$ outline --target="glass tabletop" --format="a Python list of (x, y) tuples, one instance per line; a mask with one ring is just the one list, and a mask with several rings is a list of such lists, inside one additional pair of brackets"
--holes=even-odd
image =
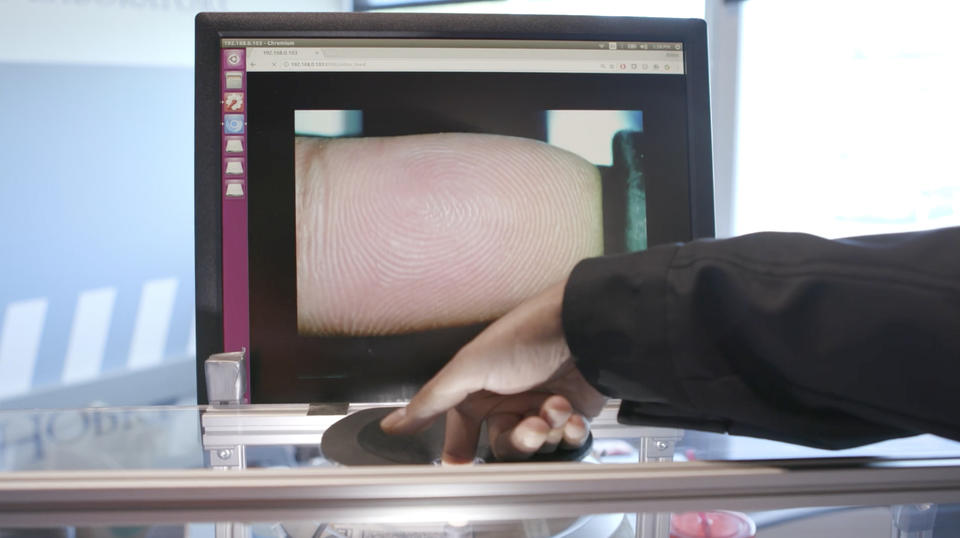
[[(209, 466), (244, 467), (319, 467), (335, 465), (324, 457), (320, 445), (325, 430), (348, 414), (378, 406), (374, 404), (331, 405), (283, 404), (225, 407), (192, 406), (96, 408), (45, 410), (0, 410), (0, 471), (151, 469), (195, 469)], [(610, 403), (592, 423), (593, 444), (588, 454), (592, 462), (617, 463), (686, 461), (728, 461), (858, 457), (897, 459), (934, 458), (960, 458), (960, 443), (929, 435), (892, 440), (847, 450), (830, 451), (752, 438), (666, 428), (627, 426), (616, 423), (617, 402)], [(242, 447), (243, 462), (237, 459), (236, 447)]]
[[(508, 537), (610, 537), (755, 536), (773, 537), (840, 536), (956, 536), (960, 490), (960, 443), (925, 435), (841, 451), (825, 451), (760, 440), (666, 428), (626, 426), (616, 423), (617, 402), (611, 402), (592, 423), (592, 447), (581, 461), (450, 466), (430, 465), (344, 466), (328, 459), (320, 446), (325, 432), (345, 416), (374, 408), (378, 404), (199, 406), (0, 411), (0, 536), (121, 537)], [(948, 530), (932, 534), (935, 523)]]

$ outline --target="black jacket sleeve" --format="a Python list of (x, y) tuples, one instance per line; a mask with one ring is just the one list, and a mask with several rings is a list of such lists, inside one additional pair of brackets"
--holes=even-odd
[(932, 231), (832, 240), (802, 234), (760, 233), (731, 239), (658, 246), (643, 252), (584, 260), (573, 270), (565, 291), (563, 317), (565, 335), (579, 369), (591, 383), (608, 396), (622, 398), (620, 422), (723, 431), (827, 448), (841, 448), (925, 432), (960, 440), (960, 227)]

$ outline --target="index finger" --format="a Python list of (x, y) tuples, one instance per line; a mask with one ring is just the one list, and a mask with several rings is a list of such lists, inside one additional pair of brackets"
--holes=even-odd
[(466, 370), (456, 358), (445, 366), (415, 394), (406, 407), (396, 410), (381, 421), (381, 428), (386, 432), (392, 434), (412, 434), (428, 426), (440, 415), (464, 401), (470, 394), (479, 390), (483, 377)]

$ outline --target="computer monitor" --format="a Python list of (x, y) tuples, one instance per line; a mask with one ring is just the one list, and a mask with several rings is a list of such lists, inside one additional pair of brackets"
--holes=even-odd
[(563, 277), (579, 259), (713, 235), (712, 174), (705, 23), (699, 20), (534, 16), (398, 14), (200, 14), (196, 20), (196, 246), (198, 394), (206, 402), (202, 362), (212, 353), (246, 350), (250, 372), (250, 400), (256, 403), (390, 401), (407, 399), (462, 346), (499, 315)]

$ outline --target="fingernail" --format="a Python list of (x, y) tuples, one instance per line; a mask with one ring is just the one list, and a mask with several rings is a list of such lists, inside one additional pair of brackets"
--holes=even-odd
[(380, 425), (382, 430), (387, 430), (391, 429), (402, 421), (406, 416), (406, 408), (401, 408), (394, 411), (387, 416), (381, 421)]
[(518, 444), (526, 451), (535, 451), (540, 448), (545, 441), (546, 436), (537, 432), (528, 432), (520, 435), (519, 442)]
[(545, 417), (543, 417), (551, 428), (558, 428), (562, 427), (569, 417), (569, 413), (565, 413), (554, 409), (546, 409)]
[(540, 416), (549, 424), (551, 428), (558, 428), (563, 426), (570, 418), (572, 414), (572, 409), (567, 401), (558, 396), (553, 396), (547, 400), (541, 408)]

